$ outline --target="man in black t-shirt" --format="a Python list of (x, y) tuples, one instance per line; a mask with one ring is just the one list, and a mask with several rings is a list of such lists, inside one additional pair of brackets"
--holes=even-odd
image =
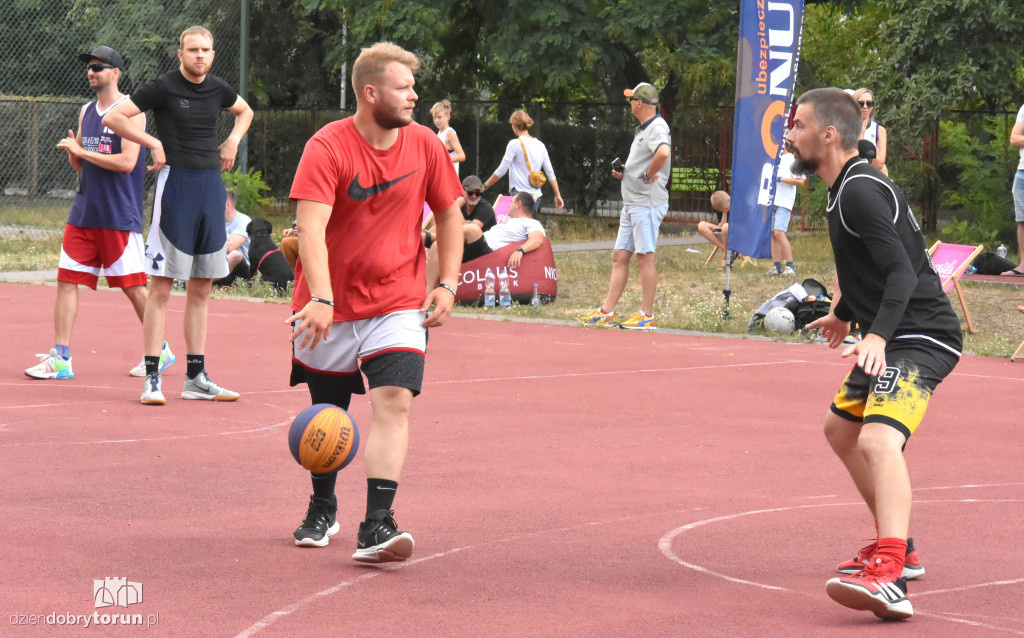
[(924, 569), (908, 535), (912, 500), (910, 480), (902, 449), (921, 422), (934, 388), (953, 370), (962, 351), (962, 335), (959, 322), (929, 258), (923, 235), (902, 193), (888, 177), (857, 155), (861, 123), (859, 105), (841, 89), (814, 89), (800, 97), (787, 139), (795, 156), (794, 173), (816, 173), (830, 186), (827, 210), (838, 283), (829, 315), (807, 325), (819, 329), (834, 349), (848, 336), (851, 319), (859, 322), (864, 338), (845, 349), (842, 356), (857, 356), (857, 362), (834, 399), (823, 428), (833, 450), (843, 462), (875, 519), (878, 540), (862, 549), (855, 558), (839, 565), (838, 571), (850, 575), (829, 580), (825, 590), (834, 601), (853, 609), (868, 610), (885, 619), (911, 618), (914, 609), (906, 595), (906, 580), (923, 575)]
[[(239, 144), (248, 129), (253, 113), (245, 101), (224, 81), (208, 73), (214, 59), (213, 38), (206, 28), (195, 26), (180, 35), (179, 68), (147, 83), (104, 117), (103, 124), (125, 138), (150, 148), (154, 164), (147, 170), (159, 172), (153, 215), (146, 253), (146, 270), (151, 280), (144, 321), (144, 355), (147, 373), (141, 403), (151, 405), (165, 404), (158, 364), (165, 330), (167, 304), (174, 279), (188, 280), (184, 332), (188, 350), (186, 378), (181, 398), (221, 401), (236, 401), (240, 396), (213, 383), (205, 371), (205, 350), (208, 304), (212, 281), (227, 276), (226, 237), (223, 219), (226, 195), (220, 172), (232, 170)], [(144, 132), (133, 131), (127, 124), (129, 118), (148, 110), (154, 111), (159, 139)], [(235, 124), (227, 139), (218, 146), (217, 118), (224, 108), (235, 115)]]
[[(464, 225), (474, 225), (484, 232), (496, 225), (496, 215), (492, 205), (482, 198), (483, 183), (476, 175), (468, 175), (462, 182), (464, 193), (459, 204), (464, 220)], [(424, 230), (424, 243), (428, 250), (436, 238), (434, 231), (430, 230)]]

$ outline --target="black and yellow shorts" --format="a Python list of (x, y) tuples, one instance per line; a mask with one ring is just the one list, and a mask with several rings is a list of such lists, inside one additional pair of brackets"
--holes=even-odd
[(834, 399), (830, 409), (835, 414), (850, 421), (863, 423), (877, 422), (889, 425), (909, 438), (921, 423), (932, 393), (937, 385), (951, 372), (959, 360), (958, 356), (939, 347), (919, 341), (890, 341), (885, 350), (887, 367), (879, 377), (869, 377), (858, 365), (851, 371)]

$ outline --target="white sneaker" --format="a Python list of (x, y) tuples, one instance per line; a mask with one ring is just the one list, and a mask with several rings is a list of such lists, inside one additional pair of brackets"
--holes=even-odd
[(144, 389), (141, 398), (142, 405), (163, 405), (166, 401), (164, 396), (161, 391), (162, 383), (160, 374), (157, 372), (147, 376), (144, 383)]
[(783, 270), (781, 274), (784, 275), (796, 275), (797, 273), (796, 269), (792, 267), (788, 266), (786, 266)]
[(211, 380), (204, 369), (193, 379), (189, 379), (186, 375), (183, 392), (180, 396), (184, 399), (196, 399), (218, 401), (235, 401), (241, 396), (237, 393), (223, 388)]
[(70, 357), (66, 359), (57, 354), (56, 348), (52, 348), (48, 354), (36, 354), (41, 363), (25, 370), (25, 374), (31, 378), (42, 379), (73, 379), (74, 375), (71, 364), (72, 360)]
[[(161, 350), (158, 370), (162, 373), (168, 368), (175, 363), (176, 357), (170, 349), (167, 341), (164, 341)], [(130, 376), (135, 377), (146, 377), (145, 358), (129, 372)]]

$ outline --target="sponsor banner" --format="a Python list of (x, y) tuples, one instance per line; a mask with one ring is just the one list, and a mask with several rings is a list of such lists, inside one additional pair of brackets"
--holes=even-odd
[(738, 49), (733, 158), (731, 178), (731, 201), (729, 219), (728, 247), (736, 252), (756, 258), (770, 258), (771, 218), (769, 212), (775, 193), (779, 157), (782, 153), (786, 125), (793, 98), (798, 64), (803, 14), (803, 0), (742, 0)]

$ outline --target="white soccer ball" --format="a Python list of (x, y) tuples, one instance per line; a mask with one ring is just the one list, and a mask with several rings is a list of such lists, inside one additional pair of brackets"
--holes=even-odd
[(795, 319), (793, 314), (787, 307), (781, 306), (772, 309), (768, 312), (763, 321), (765, 329), (771, 333), (783, 335), (792, 334), (795, 330)]

